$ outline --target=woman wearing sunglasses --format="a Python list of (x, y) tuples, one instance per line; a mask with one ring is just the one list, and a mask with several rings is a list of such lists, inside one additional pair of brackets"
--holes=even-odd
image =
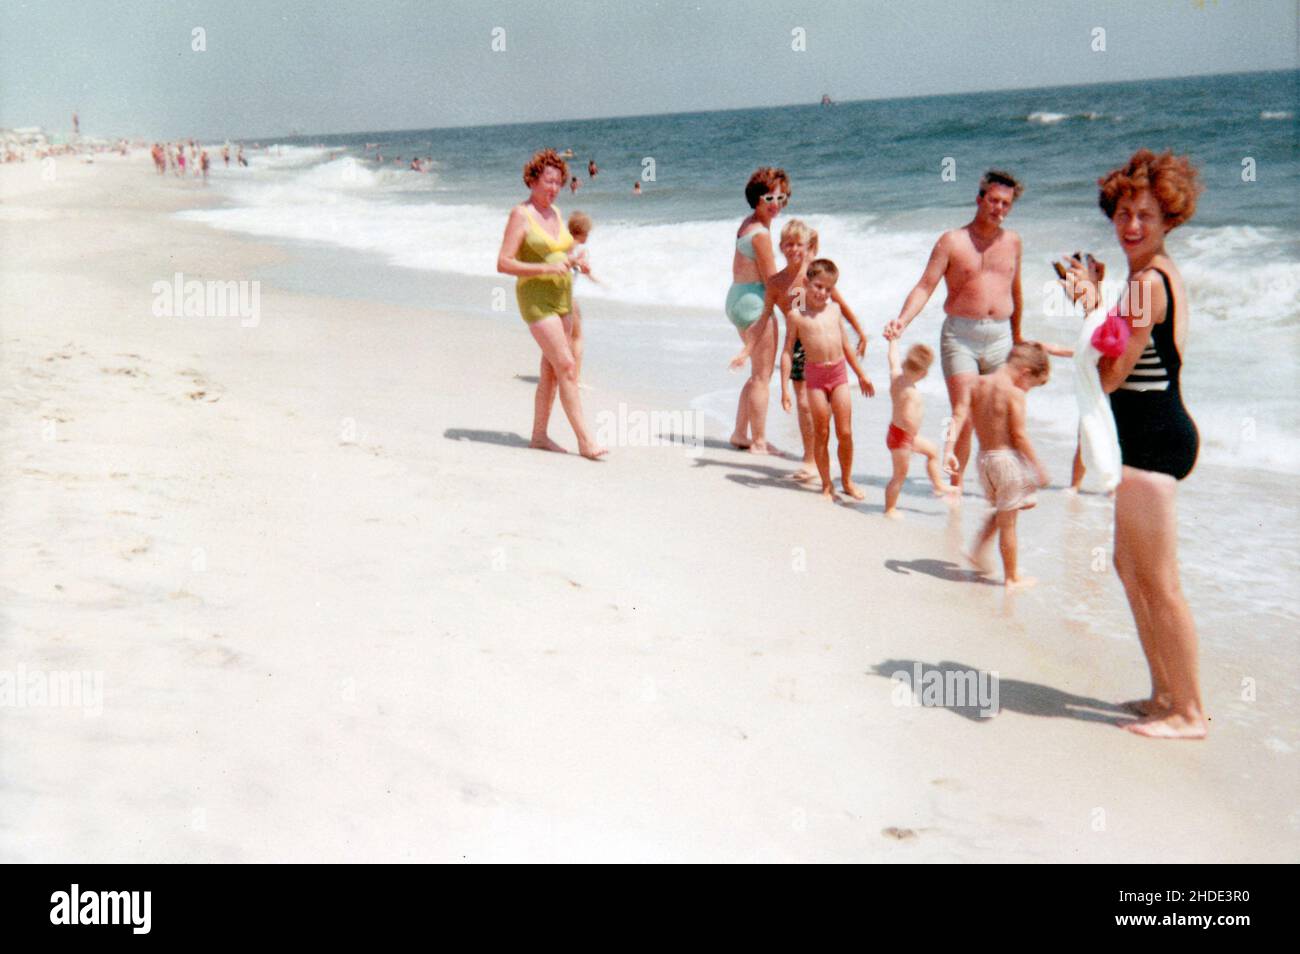
[(730, 441), (733, 446), (756, 453), (772, 453), (766, 441), (765, 428), (771, 376), (775, 360), (777, 337), (775, 318), (759, 322), (764, 309), (766, 282), (777, 270), (770, 232), (771, 223), (789, 201), (790, 185), (784, 169), (765, 167), (754, 172), (745, 188), (745, 196), (753, 212), (743, 220), (738, 230), (733, 259), (733, 282), (727, 294), (725, 309), (728, 318), (736, 328), (749, 355), (751, 373), (740, 395), (735, 426)]

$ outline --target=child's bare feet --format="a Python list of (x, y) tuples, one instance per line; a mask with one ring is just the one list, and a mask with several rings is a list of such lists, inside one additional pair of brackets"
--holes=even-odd
[(584, 446), (580, 444), (579, 451), (580, 455), (591, 460), (596, 460), (608, 454), (608, 449), (593, 443)]
[(1006, 580), (1004, 585), (1007, 591), (1011, 591), (1023, 588), (1028, 588), (1034, 586), (1037, 582), (1036, 578), (1023, 576), (1018, 576)]
[(982, 574), (992, 573), (993, 566), (990, 558), (992, 547), (987, 546), (982, 548), (961, 552), (961, 556), (975, 569)]
[(861, 501), (865, 499), (865, 493), (847, 478), (844, 478), (842, 482), (844, 493), (853, 499)]
[(547, 436), (540, 438), (535, 438), (529, 443), (530, 448), (559, 453), (567, 453), (566, 449), (551, 439)]
[(939, 497), (949, 496), (960, 493), (959, 489), (953, 485), (941, 483), (933, 485), (933, 492), (934, 496)]
[(822, 487), (821, 493), (824, 498), (832, 502), (839, 502), (839, 497), (832, 484), (823, 484)]
[(805, 460), (799, 469), (788, 476), (788, 479), (798, 482), (809, 480), (818, 477), (815, 462)]
[(895, 520), (900, 520), (904, 519), (903, 514), (896, 508), (892, 508), (883, 512), (883, 516), (888, 519)]
[(748, 450), (750, 447), (750, 442), (747, 437), (734, 432), (729, 439), (729, 443), (735, 448), (741, 450)]
[(754, 454), (769, 455), (783, 458), (785, 455), (780, 450), (769, 444), (765, 441), (755, 441), (747, 448), (749, 452)]
[(1179, 714), (1169, 713), (1151, 716), (1132, 722), (1124, 723), (1120, 726), (1127, 731), (1150, 738), (1167, 739), (1204, 739), (1208, 732), (1207, 724), (1202, 720), (1189, 718)]

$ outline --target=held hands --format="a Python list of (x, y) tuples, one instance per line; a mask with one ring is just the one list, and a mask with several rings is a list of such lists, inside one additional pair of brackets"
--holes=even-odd
[(888, 340), (895, 340), (900, 338), (906, 326), (898, 319), (894, 319), (887, 323), (883, 332), (883, 336)]
[(954, 475), (958, 473), (960, 467), (958, 459), (954, 451), (950, 450), (945, 453), (944, 458), (944, 473)]

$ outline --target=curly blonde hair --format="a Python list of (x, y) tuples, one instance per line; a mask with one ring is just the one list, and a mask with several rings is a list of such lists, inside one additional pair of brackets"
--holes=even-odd
[(1166, 227), (1172, 228), (1184, 223), (1194, 216), (1199, 194), (1203, 191), (1198, 172), (1186, 156), (1175, 156), (1170, 149), (1158, 155), (1147, 149), (1141, 149), (1134, 153), (1125, 166), (1113, 170), (1097, 181), (1100, 188), (1099, 205), (1108, 218), (1112, 218), (1121, 199), (1134, 196), (1143, 190), (1150, 190), (1161, 210)]

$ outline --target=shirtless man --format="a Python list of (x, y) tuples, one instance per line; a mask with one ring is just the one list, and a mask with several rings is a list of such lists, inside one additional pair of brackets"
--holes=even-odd
[[(954, 414), (980, 374), (993, 371), (1004, 363), (1013, 345), (1021, 342), (1021, 269), (1022, 247), (1018, 234), (1001, 227), (1014, 202), (1023, 193), (1023, 186), (1009, 173), (991, 169), (981, 178), (975, 217), (963, 227), (946, 232), (937, 240), (923, 275), (907, 297), (898, 317), (885, 326), (885, 339), (897, 339), (926, 304), (942, 278), (948, 291), (944, 306), (947, 317), (941, 330), (941, 364)], [(967, 419), (955, 443), (958, 468), (952, 476), (953, 484), (959, 489), (971, 449), (971, 425)]]

